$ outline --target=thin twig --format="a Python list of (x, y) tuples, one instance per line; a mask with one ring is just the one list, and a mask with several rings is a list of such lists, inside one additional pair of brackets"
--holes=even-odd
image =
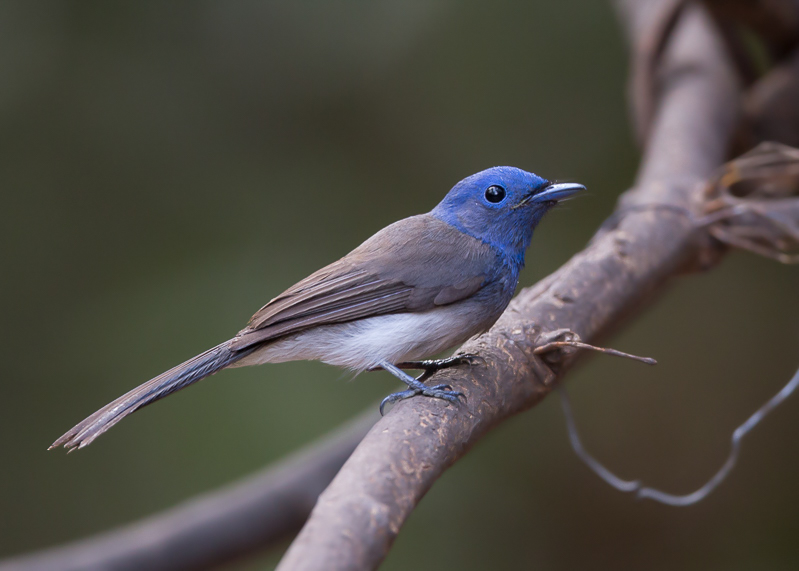
[(554, 341), (538, 347), (532, 352), (537, 355), (544, 354), (558, 348), (565, 347), (572, 347), (600, 352), (604, 354), (630, 359), (649, 365), (656, 365), (657, 361), (652, 358), (638, 356), (610, 348), (597, 347), (580, 341)]
[(635, 493), (637, 498), (650, 499), (671, 506), (687, 506), (701, 501), (716, 489), (727, 477), (737, 462), (743, 437), (748, 433), (799, 387), (799, 369), (791, 380), (773, 397), (762, 406), (734, 431), (731, 438), (731, 448), (727, 459), (718, 471), (702, 487), (691, 493), (683, 495), (672, 494), (654, 488), (643, 486), (639, 480), (623, 480), (614, 474), (586, 451), (579, 436), (570, 401), (565, 387), (559, 385), (557, 388), (566, 420), (570, 442), (577, 456), (602, 479), (617, 490), (630, 493)]

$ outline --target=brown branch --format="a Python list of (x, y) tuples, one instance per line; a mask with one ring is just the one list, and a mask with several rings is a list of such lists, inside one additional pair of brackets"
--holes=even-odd
[(145, 569), (149, 571), (178, 570), (205, 568), (235, 558), (286, 538), (301, 527), (320, 493), (327, 485), (363, 436), (379, 417), (375, 406), (330, 435), (272, 467), (243, 481), (189, 501), (167, 511), (119, 529), (64, 546), (46, 550), (0, 563), (0, 571), (84, 571), (88, 569), (116, 570)]
[[(783, 61), (799, 42), (799, 0), (702, 0), (715, 20), (722, 38), (742, 78), (747, 85), (754, 82), (758, 75), (757, 64), (741, 32), (745, 28), (756, 34), (769, 57), (776, 62)], [(658, 76), (661, 58), (670, 39), (675, 25), (684, 8), (691, 4), (692, 0), (661, 0), (646, 3), (635, 10), (623, 10), (621, 15), (626, 21), (627, 27), (638, 29), (631, 51), (631, 69), (628, 86), (633, 127), (639, 143), (644, 144), (651, 128), (661, 85)], [(768, 112), (765, 118), (775, 120), (775, 125), (767, 125), (794, 139), (798, 132), (789, 130), (793, 125), (780, 127), (784, 114)], [(770, 95), (774, 88), (783, 88), (784, 74), (769, 73), (768, 90), (762, 95)], [(783, 101), (788, 105), (796, 100), (785, 94)], [(786, 116), (795, 115), (792, 105)], [(766, 138), (792, 144), (789, 140)], [(752, 148), (752, 144), (742, 149)]]
[[(558, 329), (569, 329), (588, 341), (604, 334), (676, 273), (706, 263), (713, 248), (702, 233), (693, 228), (691, 217), (658, 209), (630, 212), (612, 229), (597, 236), (588, 248), (570, 260), (564, 267), (532, 288), (522, 291), (491, 331), (462, 347), (462, 351), (481, 355), (486, 365), (440, 373), (435, 381), (447, 383), (468, 395), (468, 403), (457, 407), (418, 398), (402, 402), (373, 427), (320, 498), (309, 519), (280, 564), (279, 569), (374, 569), (380, 564), (408, 515), (439, 476), (494, 426), (514, 414), (532, 407), (548, 394), (571, 360), (553, 370), (534, 353), (542, 334)], [(623, 202), (670, 204), (691, 211), (697, 188), (724, 160), (737, 117), (739, 94), (737, 79), (717, 33), (702, 8), (692, 6), (684, 9), (663, 59), (663, 96), (651, 133), (635, 189), (627, 193)], [(622, 2), (620, 8), (634, 23), (645, 2)], [(632, 33), (646, 27), (633, 26)]]
[[(0, 564), (0, 571), (27, 571), (98, 568), (198, 569), (280, 540), (300, 527), (314, 500), (360, 440), (373, 420), (366, 420), (359, 427), (341, 432), (332, 445), (326, 440), (252, 478), (110, 533)], [(671, 213), (648, 209), (644, 205), (678, 196), (671, 204), (687, 204), (692, 181), (702, 177), (721, 158), (735, 95), (728, 68), (714, 40), (704, 37), (715, 48), (701, 57), (701, 67), (694, 66), (690, 56), (671, 63), (670, 71), (662, 77), (666, 95), (657, 127), (639, 178), (639, 191), (625, 196), (625, 202), (634, 202), (644, 208), (622, 208), (609, 219), (615, 223), (635, 210), (648, 213), (634, 217), (644, 222), (634, 225), (638, 233), (658, 212), (659, 224), (669, 224), (656, 234), (675, 242), (670, 254), (660, 250), (647, 263), (651, 277), (644, 280), (652, 290), (675, 268), (700, 260), (704, 250), (692, 241), (680, 218), (681, 207), (668, 208)], [(531, 290), (524, 291), (514, 304), (515, 320), (546, 311), (545, 302), (573, 313), (576, 291), (565, 287), (564, 272), (574, 276), (576, 269), (565, 269)], [(590, 306), (584, 318), (596, 322), (587, 328), (598, 333), (605, 330), (646, 293), (634, 294), (627, 306), (609, 307), (619, 295), (605, 292), (606, 286), (615, 290), (614, 279), (626, 280), (620, 273), (597, 290), (593, 299), (597, 300), (597, 314)], [(640, 237), (628, 229), (629, 220), (610, 235), (602, 235), (603, 244), (612, 243), (622, 260), (635, 265), (645, 249), (637, 247), (630, 253), (630, 245)], [(621, 8), (628, 29), (639, 31), (632, 43), (641, 45), (640, 36), (652, 26), (646, 23), (662, 9), (640, 3)], [(568, 265), (584, 264), (584, 275), (606, 276), (595, 244)], [(765, 105), (749, 107), (752, 117), (773, 121), (778, 109)], [(537, 328), (507, 325), (505, 332), (511, 342), (527, 333), (536, 334)], [(714, 80), (710, 69), (716, 64), (723, 82), (714, 88), (705, 85)], [(772, 81), (783, 90), (786, 82), (783, 71), (774, 70), (781, 75), (774, 80), (767, 76), (760, 83)], [(536, 360), (536, 371), (550, 383), (551, 378)], [(485, 421), (497, 422), (502, 419), (500, 412), (487, 415)], [(697, 107), (681, 119), (681, 105)], [(524, 364), (528, 354), (514, 351)], [(546, 329), (554, 328), (555, 314), (551, 323), (545, 319)], [(691, 85), (677, 85), (683, 75)], [(710, 136), (711, 148), (704, 148), (705, 137)], [(683, 53), (692, 42), (682, 39)], [(699, 163), (690, 161), (691, 154), (699, 155)], [(539, 378), (530, 373), (527, 383)], [(487, 399), (484, 406), (495, 406)], [(700, 118), (692, 127), (692, 118)], [(719, 116), (711, 114), (718, 107)], [(464, 449), (474, 440), (467, 440)]]
[(741, 142), (744, 148), (754, 146), (754, 143), (766, 140), (776, 141), (799, 148), (799, 74), (799, 46), (794, 51), (749, 90), (744, 103), (746, 122)]
[(637, 356), (610, 348), (599, 347), (574, 340), (567, 340), (565, 341), (556, 341), (548, 342), (544, 345), (539, 346), (532, 352), (536, 355), (540, 355), (548, 353), (558, 349), (569, 347), (569, 348), (584, 349), (600, 352), (604, 354), (628, 359), (640, 362), (649, 365), (656, 365), (657, 361), (653, 358)]

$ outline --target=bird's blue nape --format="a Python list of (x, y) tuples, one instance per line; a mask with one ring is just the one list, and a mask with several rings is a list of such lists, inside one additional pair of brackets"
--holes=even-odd
[(549, 181), (532, 173), (513, 167), (494, 167), (475, 174), (461, 181), (453, 187), (444, 199), (431, 211), (432, 215), (463, 232), (492, 246), (507, 256), (509, 262), (520, 268), (524, 263), (524, 254), (532, 238), (533, 231), (543, 216), (557, 201), (534, 201), (535, 195), (542, 192), (550, 185)]

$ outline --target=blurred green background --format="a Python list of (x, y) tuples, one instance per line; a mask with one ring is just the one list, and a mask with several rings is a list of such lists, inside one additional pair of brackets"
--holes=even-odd
[[(0, 557), (42, 548), (119, 526), (246, 475), (321, 436), (398, 386), (385, 372), (350, 377), (321, 363), (297, 363), (233, 370), (134, 415), (86, 450), (69, 456), (44, 449), (77, 421), (137, 384), (234, 334), (264, 302), (396, 219), (429, 210), (459, 178), (503, 163), (587, 185), (591, 192), (549, 216), (537, 232), (521, 282), (526, 287), (554, 270), (583, 246), (633, 179), (638, 157), (631, 140), (624, 96), (627, 57), (622, 36), (608, 3), (576, 0), (469, 2), (129, 2), (17, 0), (0, 2), (0, 156), (2, 299), (0, 414)], [(700, 504), (683, 510), (635, 500), (610, 489), (581, 465), (570, 450), (559, 405), (554, 397), (498, 428), (440, 480), (409, 519), (383, 569), (796, 569), (799, 565), (799, 444), (799, 398), (793, 397), (746, 440), (737, 470), (717, 492)], [(678, 492), (690, 492), (714, 472), (727, 455), (730, 432), (787, 381), (799, 363), (799, 270), (735, 252), (710, 273), (678, 279), (661, 300), (610, 341), (615, 348), (658, 358), (655, 369), (612, 358), (592, 358), (570, 376), (568, 385), (589, 449), (621, 475)], [(225, 568), (269, 569), (278, 561), (282, 548)]]

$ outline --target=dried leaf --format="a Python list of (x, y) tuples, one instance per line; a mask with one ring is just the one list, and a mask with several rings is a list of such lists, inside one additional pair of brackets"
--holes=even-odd
[(753, 150), (726, 164), (708, 186), (706, 192), (705, 223), (709, 225), (709, 232), (717, 239), (731, 246), (748, 250), (784, 263), (799, 263), (799, 149), (772, 142), (766, 142), (759, 145)]

